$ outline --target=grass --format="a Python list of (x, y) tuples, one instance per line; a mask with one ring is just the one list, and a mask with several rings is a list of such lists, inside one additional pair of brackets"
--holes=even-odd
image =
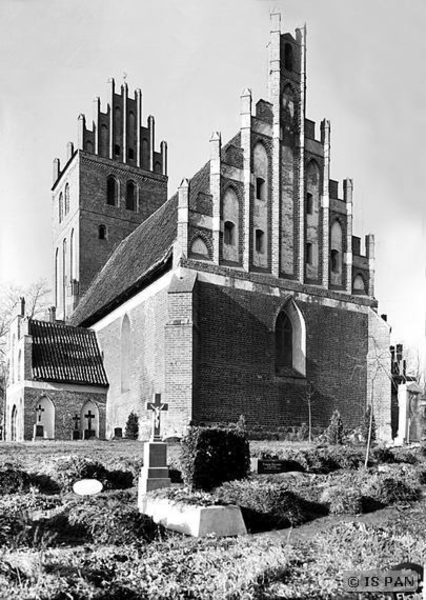
[[(135, 513), (136, 489), (109, 491), (90, 499), (76, 499), (68, 492), (41, 494), (33, 485), (19, 493), (0, 497), (5, 531), (16, 532), (16, 544), (4, 544), (0, 551), (0, 598), (18, 598), (22, 600), (105, 600), (113, 598), (159, 600), (197, 599), (250, 600), (289, 598), (293, 600), (355, 598), (342, 592), (342, 571), (353, 568), (374, 569), (409, 560), (422, 563), (426, 550), (423, 532), (426, 527), (426, 508), (424, 500), (416, 501), (419, 483), (425, 485), (425, 459), (420, 452), (402, 451), (392, 463), (389, 455), (382, 469), (357, 470), (350, 460), (341, 461), (352, 469), (340, 467), (328, 473), (318, 473), (322, 461), (327, 468), (327, 457), (305, 463), (315, 472), (252, 477), (252, 482), (229, 483), (221, 493), (225, 501), (234, 496), (244, 500), (247, 510), (264, 516), (274, 510), (282, 525), (292, 525), (290, 529), (235, 538), (208, 538), (199, 540), (163, 531)], [(142, 462), (143, 446), (141, 442), (115, 440), (111, 442), (91, 441), (71, 442), (0, 443), (0, 465), (10, 465), (35, 474), (70, 457), (81, 457), (74, 463), (81, 466), (84, 457), (99, 462), (109, 471), (131, 470), (136, 473)], [(304, 453), (310, 447), (307, 443), (281, 442), (250, 442), (251, 453)], [(384, 497), (393, 507), (364, 515), (355, 514), (363, 510), (358, 498), (368, 496), (377, 501)], [(168, 450), (169, 465), (178, 466), (179, 444), (172, 444)], [(34, 523), (32, 515), (46, 509), (54, 512), (57, 505), (60, 513)], [(323, 500), (330, 510), (329, 517), (320, 511), (314, 516), (310, 512)], [(77, 535), (73, 546), (64, 534), (70, 522)], [(304, 526), (300, 524), (314, 517), (319, 517)]]

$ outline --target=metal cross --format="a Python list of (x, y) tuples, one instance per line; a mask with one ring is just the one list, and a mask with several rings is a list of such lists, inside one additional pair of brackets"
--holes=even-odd
[(160, 428), (160, 419), (161, 411), (168, 411), (168, 403), (161, 403), (161, 394), (155, 394), (155, 401), (146, 403), (146, 410), (153, 410), (153, 429), (151, 437), (152, 441), (161, 441)]
[(39, 404), (39, 406), (35, 409), (38, 414), (38, 422), (41, 422), (41, 413), (45, 411), (45, 409), (41, 407), (41, 404)]
[(90, 408), (88, 412), (86, 415), (83, 416), (88, 420), (88, 430), (90, 430), (92, 429), (91, 425), (92, 425), (91, 421), (95, 418), (95, 415), (92, 414)]

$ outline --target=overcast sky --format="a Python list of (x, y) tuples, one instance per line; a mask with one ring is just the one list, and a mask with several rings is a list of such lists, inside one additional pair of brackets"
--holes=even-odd
[(376, 292), (380, 313), (387, 313), (395, 341), (422, 342), (425, 334), (426, 170), (426, 0), (286, 0), (273, 3), (263, 0), (0, 0), (0, 281), (27, 284), (43, 276), (51, 280), (51, 205), (52, 159), (57, 156), (64, 162), (67, 141), (77, 141), (77, 116), (83, 111), (91, 123), (93, 98), (101, 96), (103, 111), (108, 98), (107, 79), (113, 76), (120, 85), (125, 71), (130, 93), (140, 86), (143, 97), (143, 121), (152, 113), (156, 119), (157, 148), (164, 138), (169, 148), (169, 197), (174, 193), (183, 176), (189, 178), (208, 160), (210, 132), (220, 130), (224, 143), (239, 130), (239, 97), (244, 87), (252, 88), (254, 101), (266, 97), (267, 55), (270, 10), (274, 6), (281, 8), (283, 32), (307, 24), (307, 117), (313, 120), (330, 119), (332, 128), (332, 179), (354, 178), (355, 235), (376, 234)]

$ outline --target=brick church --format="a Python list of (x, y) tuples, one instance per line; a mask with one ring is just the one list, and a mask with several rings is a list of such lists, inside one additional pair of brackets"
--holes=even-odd
[(305, 29), (282, 34), (280, 14), (271, 14), (268, 98), (254, 103), (249, 88), (242, 93), (240, 131), (224, 145), (218, 132), (210, 138), (210, 160), (190, 179), (183, 179), (177, 193), (167, 199), (167, 143), (156, 145), (154, 117), (143, 122), (141, 90), (130, 96), (125, 82), (118, 90), (111, 79), (109, 104), (104, 114), (99, 99), (95, 100), (93, 126), (80, 114), (78, 145), (69, 144), (65, 165), (55, 158), (52, 194), (54, 246), (53, 257), (55, 305), (47, 322), (26, 319), (24, 308), (12, 326), (11, 381), (7, 394), (6, 439), (111, 437), (116, 428), (124, 428), (130, 411), (139, 414), (141, 438), (147, 438), (151, 420), (146, 404), (158, 393), (169, 408), (161, 418), (165, 435), (181, 435), (190, 421), (209, 423), (236, 420), (243, 413), (249, 425), (260, 424), (273, 429), (307, 422), (306, 389), (313, 389), (313, 426), (326, 426), (333, 411), (339, 408), (346, 427), (358, 427), (367, 404), (372, 402), (381, 438), (391, 437), (389, 326), (378, 314), (374, 290), (374, 237), (367, 234), (363, 253), (360, 239), (352, 234), (353, 182), (348, 178), (341, 183), (330, 179), (330, 122), (324, 119), (318, 128), (306, 115)]

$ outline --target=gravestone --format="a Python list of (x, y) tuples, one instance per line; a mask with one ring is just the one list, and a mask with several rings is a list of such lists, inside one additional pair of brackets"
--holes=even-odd
[(161, 394), (155, 394), (155, 401), (146, 403), (146, 410), (153, 410), (153, 421), (152, 432), (150, 441), (144, 443), (144, 464), (141, 471), (141, 476), (139, 480), (139, 495), (143, 495), (150, 491), (161, 488), (171, 486), (167, 464), (167, 444), (161, 441), (161, 411), (168, 411), (168, 405), (161, 402)]
[(81, 439), (81, 435), (78, 423), (80, 421), (80, 417), (76, 414), (72, 419), (74, 422), (74, 429), (72, 433), (72, 440), (79, 440)]
[(270, 458), (270, 459), (251, 458), (251, 471), (260, 474), (273, 474), (290, 472), (299, 471), (303, 470), (300, 464), (295, 461), (291, 460), (283, 460)]
[(34, 410), (37, 414), (36, 421), (33, 428), (33, 440), (42, 439), (44, 439), (44, 427), (41, 421), (42, 413), (46, 410), (42, 407), (40, 403), (39, 406)]
[(87, 429), (84, 430), (84, 438), (85, 440), (95, 438), (96, 436), (96, 432), (92, 427), (92, 419), (96, 419), (96, 416), (92, 414), (90, 408), (88, 412), (84, 417), (88, 420), (88, 425)]
[(122, 428), (121, 427), (117, 427), (115, 428), (114, 429), (114, 438), (122, 438), (123, 436)]

